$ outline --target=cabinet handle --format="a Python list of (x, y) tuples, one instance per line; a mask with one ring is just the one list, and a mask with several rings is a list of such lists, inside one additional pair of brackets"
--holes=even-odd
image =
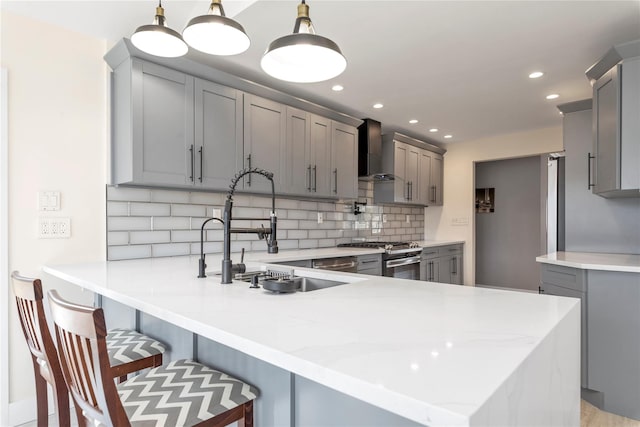
[(405, 196), (405, 200), (409, 200), (409, 182), (407, 181), (406, 185)]
[[(248, 168), (251, 169), (252, 165), (251, 166), (252, 160), (252, 155), (250, 154), (247, 156)], [(251, 185), (251, 178), (252, 174), (248, 174), (247, 177), (247, 186), (250, 187)]]
[(410, 200), (413, 200), (413, 183), (414, 182), (410, 181)]
[(588, 153), (587, 160), (588, 172), (587, 177), (588, 183), (588, 187), (589, 191), (595, 184), (591, 183), (591, 179), (592, 171), (591, 172), (592, 164), (592, 159), (595, 159), (595, 156), (592, 156), (591, 153)]
[(194, 174), (195, 162), (194, 145), (191, 145), (189, 149), (190, 153), (191, 161), (191, 174), (189, 178), (190, 178), (191, 182), (194, 182)]
[(307, 173), (308, 183), (307, 189), (310, 193), (312, 189), (311, 166), (312, 165), (309, 165), (307, 169)]
[(313, 168), (313, 192), (317, 192), (317, 165), (314, 165)]
[(200, 169), (199, 182), (202, 183), (203, 181), (203, 177), (202, 179), (203, 173), (203, 147), (200, 147), (199, 149), (200, 163)]
[(538, 290), (539, 288), (539, 294), (543, 294), (544, 293), (544, 289), (543, 289), (539, 286)]
[(334, 170), (334, 194), (337, 194), (338, 186), (338, 170), (336, 167)]
[(457, 274), (457, 257), (453, 257), (452, 260), (452, 274)]

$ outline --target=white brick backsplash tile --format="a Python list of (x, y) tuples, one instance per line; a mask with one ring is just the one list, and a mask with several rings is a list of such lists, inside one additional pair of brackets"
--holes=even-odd
[[(205, 254), (218, 253), (223, 253), (223, 242), (205, 242), (203, 246)], [(200, 242), (196, 243), (191, 243), (190, 246), (191, 250), (191, 254), (196, 255), (200, 255)], [(219, 265), (214, 268), (216, 270), (220, 270), (220, 265)], [(213, 267), (210, 264), (209, 268)]]
[(298, 244), (299, 248), (302, 249), (317, 248), (318, 246), (318, 240), (307, 239), (305, 240), (300, 240)]
[(189, 242), (199, 242), (200, 238), (200, 231), (196, 230), (172, 230), (171, 233), (170, 240), (172, 243)]
[[(242, 248), (245, 248), (246, 251), (250, 250), (251, 244), (251, 242), (241, 241), (233, 241), (235, 242), (231, 242), (231, 252), (237, 252), (237, 253), (241, 252)], [(239, 261), (239, 257), (238, 255), (237, 259), (234, 259), (234, 263), (240, 262)]]
[(180, 216), (187, 217), (206, 217), (206, 207), (202, 205), (180, 204), (171, 204), (171, 216), (176, 217)]
[(305, 220), (310, 219), (311, 215), (316, 215), (317, 218), (317, 213), (315, 212), (305, 211), (295, 210), (291, 210), (289, 211), (288, 212), (288, 218), (291, 219), (300, 219)]
[(284, 229), (289, 230), (298, 229), (299, 225), (299, 221), (297, 220), (292, 220), (289, 219), (285, 220), (278, 220), (278, 221), (277, 225), (278, 229)]
[(335, 229), (331, 230), (326, 230), (327, 236), (329, 238), (340, 238), (344, 236), (344, 230), (338, 229)]
[(257, 218), (268, 217), (268, 212), (265, 212), (265, 209), (261, 208), (243, 207), (234, 207), (233, 212), (233, 217), (238, 219), (243, 218)]
[(341, 212), (328, 212), (326, 213), (325, 214), (325, 220), (340, 221), (344, 220), (345, 214)]
[(327, 237), (327, 231), (323, 230), (309, 230), (308, 235), (309, 238), (312, 239), (322, 239)]
[(107, 219), (108, 231), (117, 231), (140, 230), (151, 230), (151, 218), (143, 217), (109, 217)]
[(197, 192), (189, 193), (190, 198), (189, 200), (191, 204), (205, 205), (209, 205), (222, 206), (226, 197), (226, 193)]
[(411, 214), (412, 210), (412, 208), (410, 207), (403, 207), (401, 208), (402, 212), (400, 213), (405, 214)]
[(337, 226), (335, 221), (325, 221), (321, 224), (316, 224), (316, 227), (319, 229), (327, 230), (332, 229), (336, 229)]
[(299, 205), (299, 209), (304, 210), (318, 211), (318, 202), (301, 201)]
[(294, 249), (298, 249), (298, 240), (285, 240), (281, 241), (278, 241), (279, 250)]
[(358, 237), (358, 233), (357, 230), (345, 230), (344, 233), (344, 237), (351, 238), (353, 238)]
[[(207, 217), (194, 217), (190, 219), (190, 228), (193, 230), (200, 230), (200, 227), (201, 229), (203, 223), (209, 218)], [(215, 220), (211, 220), (205, 227), (205, 229), (215, 229), (219, 228), (222, 229), (222, 224)]]
[[(267, 208), (271, 211), (272, 204), (271, 199), (270, 197), (252, 196), (251, 195), (250, 205), (253, 207), (258, 207)], [(276, 202), (276, 209), (278, 205), (277, 199)]]
[(176, 203), (189, 203), (189, 192), (185, 191), (158, 190), (157, 190), (153, 189), (151, 193), (151, 202)]
[(311, 230), (309, 229), (314, 229), (318, 228), (321, 224), (318, 224), (317, 221), (311, 221), (307, 220), (305, 221), (301, 220), (300, 222), (299, 220), (299, 228), (302, 229), (306, 229)]
[(108, 247), (108, 260), (121, 260), (130, 259), (151, 258), (151, 245), (134, 245), (132, 246), (112, 246)]
[(186, 230), (190, 229), (191, 222), (189, 217), (153, 217), (153, 226), (154, 230)]
[(251, 250), (254, 251), (259, 252), (263, 252), (267, 253), (268, 249), (267, 244), (264, 240), (257, 240), (259, 241), (255, 241), (251, 242)]
[(125, 231), (120, 231), (116, 232), (107, 232), (107, 243), (109, 246), (122, 245), (127, 245), (129, 242), (129, 233)]
[(224, 212), (224, 208), (223, 204), (218, 206), (210, 206), (206, 207), (206, 216), (210, 218), (214, 216), (213, 209), (221, 211), (219, 212), (221, 213), (215, 215), (215, 217), (222, 219)]
[(166, 243), (170, 242), (170, 231), (130, 231), (130, 243), (133, 244)]
[(320, 211), (327, 211), (327, 212), (335, 210), (334, 203), (323, 202), (319, 202), (318, 205), (317, 209)]
[(287, 230), (287, 238), (290, 239), (306, 239), (309, 237), (308, 232), (307, 230), (297, 229), (295, 230)]
[(318, 246), (321, 247), (335, 247), (336, 245), (336, 240), (334, 239), (322, 239), (318, 240)]
[(237, 194), (233, 195), (234, 207), (251, 207), (251, 196), (242, 194)]
[(290, 199), (276, 199), (276, 208), (279, 209), (293, 209), (291, 210), (299, 209), (299, 206), (300, 202), (296, 200)]
[(152, 251), (153, 257), (177, 256), (188, 255), (190, 254), (190, 243), (169, 243), (167, 244), (156, 244), (152, 245)]
[(107, 216), (129, 216), (129, 203), (125, 201), (107, 201)]
[(220, 230), (215, 229), (213, 230), (205, 229), (206, 233), (206, 240), (209, 241), (223, 241), (224, 239), (224, 232), (221, 228)]
[(119, 187), (107, 186), (107, 200), (114, 201), (151, 201), (151, 191), (153, 190), (148, 189), (125, 187)]
[(170, 215), (170, 205), (161, 203), (147, 203), (131, 202), (129, 212), (130, 210), (130, 216), (159, 216), (166, 217)]

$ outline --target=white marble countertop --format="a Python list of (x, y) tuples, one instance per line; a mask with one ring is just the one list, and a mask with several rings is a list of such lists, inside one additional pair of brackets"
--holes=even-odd
[[(169, 322), (306, 378), (425, 425), (468, 426), (471, 418), (514, 373), (521, 371), (529, 356), (566, 316), (579, 308), (578, 299), (444, 284), (305, 269), (296, 269), (309, 276), (337, 278), (354, 282), (348, 284), (306, 293), (275, 294), (259, 289), (251, 289), (245, 281), (221, 286), (218, 277), (197, 278), (197, 257), (175, 257), (43, 267), (47, 273)], [(211, 266), (220, 264), (220, 256), (210, 255), (207, 259)], [(258, 264), (247, 263), (248, 271)]]
[(536, 261), (540, 263), (552, 264), (581, 269), (590, 270), (598, 270), (624, 272), (640, 273), (640, 255), (634, 254), (589, 253), (583, 252), (556, 252), (537, 257)]
[[(335, 257), (364, 255), (376, 253), (383, 253), (384, 249), (366, 248), (331, 247), (325, 248), (294, 250), (283, 250), (276, 254), (269, 254), (265, 251), (255, 252), (247, 252), (244, 260), (270, 263), (268, 262), (276, 263), (281, 262)], [(419, 246), (424, 248), (450, 245), (457, 244), (462, 244), (465, 242), (460, 240), (444, 241), (427, 240), (423, 241), (418, 241)], [(235, 261), (239, 261), (239, 254), (234, 253), (231, 258)]]

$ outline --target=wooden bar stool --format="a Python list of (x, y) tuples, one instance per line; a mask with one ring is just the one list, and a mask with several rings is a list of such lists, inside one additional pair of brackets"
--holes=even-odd
[(102, 425), (116, 427), (136, 425), (148, 427), (225, 426), (234, 421), (241, 421), (240, 426), (253, 427), (253, 401), (258, 395), (257, 389), (225, 374), (190, 360), (178, 360), (164, 366), (154, 368), (117, 385), (111, 379), (107, 349), (104, 317), (102, 309), (74, 304), (61, 299), (56, 291), (49, 291), (49, 299), (64, 378), (77, 408), (81, 409), (86, 426)]
[[(44, 310), (42, 285), (40, 280), (22, 276), (15, 270), (11, 276), (20, 321), (28, 347), (31, 353), (35, 376), (37, 407), (37, 426), (43, 427), (48, 425), (48, 394), (47, 383), (51, 384), (53, 390), (59, 427), (66, 427), (70, 425), (70, 417), (68, 391), (64, 379), (55, 345), (48, 328)], [(123, 329), (116, 329), (107, 334), (107, 344), (110, 363), (109, 375), (114, 378), (126, 379), (127, 374), (144, 369), (162, 365), (162, 355), (166, 349), (160, 342), (134, 331)]]

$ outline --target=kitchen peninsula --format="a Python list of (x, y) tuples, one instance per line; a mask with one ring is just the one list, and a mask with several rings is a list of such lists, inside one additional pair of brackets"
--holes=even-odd
[[(345, 273), (339, 273), (300, 268), (296, 274), (343, 281), (348, 284), (311, 292), (273, 294), (243, 282), (221, 285), (219, 276), (197, 279), (198, 257), (173, 257), (44, 267), (46, 273), (101, 295), (109, 328), (129, 320), (149, 335), (157, 335), (171, 344), (170, 357), (195, 357), (256, 385), (262, 392), (256, 404), (256, 421), (259, 426), (369, 425), (415, 426), (536, 425), (574, 426), (579, 424), (580, 392), (579, 370), (580, 306), (576, 299)], [(248, 271), (262, 266), (269, 254), (248, 254)], [(209, 271), (220, 265), (220, 256), (208, 256)], [(128, 310), (135, 315), (117, 315)]]

